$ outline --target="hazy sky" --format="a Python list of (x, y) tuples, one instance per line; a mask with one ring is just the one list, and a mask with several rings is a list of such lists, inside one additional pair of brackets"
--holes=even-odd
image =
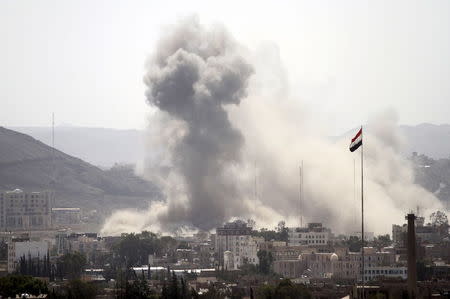
[(223, 1), (219, 2), (207, 1), (40, 1), (0, 0), (0, 126), (42, 126), (51, 124), (51, 112), (56, 112), (57, 122), (77, 125), (122, 128), (143, 128), (150, 109), (145, 103), (143, 77), (145, 60), (152, 51), (157, 39), (163, 32), (164, 25), (176, 22), (181, 17), (196, 13), (202, 23), (223, 23), (235, 37), (252, 51), (262, 43), (271, 42), (277, 45), (289, 76), (290, 92), (306, 102), (330, 130), (331, 134), (338, 133), (366, 121), (368, 117), (377, 111), (388, 107), (398, 110), (401, 124), (415, 124), (423, 122), (450, 123), (450, 0), (361, 1)]

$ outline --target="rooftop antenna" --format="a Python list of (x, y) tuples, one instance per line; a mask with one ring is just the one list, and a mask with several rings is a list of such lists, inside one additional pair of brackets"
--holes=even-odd
[(301, 164), (299, 167), (299, 209), (300, 223), (300, 227), (303, 227), (302, 207), (303, 191), (303, 161), (302, 159)]
[(256, 204), (258, 198), (257, 197), (257, 172), (256, 161), (255, 159), (254, 166), (254, 172), (255, 170), (254, 175), (254, 200)]
[[(356, 204), (357, 199), (356, 194), (356, 162), (354, 158), (353, 161), (353, 172), (354, 176), (353, 180), (354, 186), (354, 201)], [(357, 205), (355, 205), (354, 221), (355, 227), (357, 223)]]
[(52, 116), (52, 167), (51, 182), (51, 186), (53, 190), (55, 186), (56, 175), (55, 158), (55, 153), (54, 136), (55, 138), (54, 132), (55, 116), (53, 111)]
[(54, 158), (54, 111), (52, 114), (52, 155)]

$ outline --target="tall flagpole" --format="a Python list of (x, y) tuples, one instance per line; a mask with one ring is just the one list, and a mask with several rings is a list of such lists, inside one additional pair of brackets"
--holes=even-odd
[(362, 294), (361, 298), (365, 298), (364, 290), (365, 278), (365, 270), (364, 251), (364, 190), (363, 169), (363, 149), (364, 145), (363, 136), (362, 125), (361, 128), (361, 143), (362, 141), (361, 148), (361, 242), (362, 264)]

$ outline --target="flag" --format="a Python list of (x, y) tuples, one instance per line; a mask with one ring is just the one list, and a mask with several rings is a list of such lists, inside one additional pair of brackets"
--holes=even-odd
[(353, 152), (359, 148), (362, 144), (362, 127), (351, 141), (351, 143), (349, 147), (350, 151)]

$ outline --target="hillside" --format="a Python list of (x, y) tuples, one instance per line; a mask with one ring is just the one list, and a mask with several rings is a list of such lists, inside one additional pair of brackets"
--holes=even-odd
[[(78, 157), (87, 162), (97, 166), (106, 167), (110, 167), (116, 163), (136, 164), (142, 161), (144, 157), (144, 132), (139, 130), (124, 130), (105, 128), (94, 128), (70, 126), (57, 126), (55, 129), (55, 147), (63, 152), (73, 156)], [(450, 157), (450, 125), (446, 124), (441, 125), (427, 124), (421, 124), (414, 126), (401, 125), (400, 129), (406, 138), (406, 144), (403, 152), (405, 157), (409, 157), (412, 152), (422, 153), (434, 159), (446, 158)], [(52, 132), (51, 127), (13, 127), (12, 130), (27, 134), (48, 145), (51, 146), (52, 142)], [(353, 129), (342, 135), (331, 139), (336, 140), (345, 137), (350, 137), (357, 129)]]
[[(143, 132), (138, 130), (124, 130), (105, 128), (97, 128), (66, 126), (55, 126), (55, 147), (63, 152), (73, 156), (78, 157), (91, 164), (103, 167), (110, 167), (116, 163), (135, 164), (143, 159), (144, 143), (144, 139)], [(10, 129), (29, 135), (50, 146), (52, 145), (52, 127), (11, 127)]]
[(56, 206), (62, 206), (81, 207), (85, 209), (97, 209), (105, 215), (114, 208), (131, 207), (146, 207), (149, 201), (156, 198), (160, 198), (160, 194), (154, 185), (134, 175), (134, 173), (125, 167), (118, 167), (105, 171), (82, 160), (66, 154), (58, 150), (53, 151), (50, 147), (30, 136), (0, 127), (0, 189), (10, 190), (17, 188), (28, 190), (39, 190), (49, 188), (56, 190)]
[(426, 156), (426, 155), (421, 154), (412, 156), (411, 159), (415, 166), (416, 182), (422, 186), (426, 189), (434, 193), (438, 198), (442, 200), (448, 210), (450, 203), (450, 159), (440, 159), (436, 160)]
[(424, 123), (416, 126), (411, 126), (403, 125), (399, 127), (401, 131), (407, 139), (407, 142), (405, 152), (409, 155), (413, 152), (422, 153), (434, 159), (449, 158), (450, 156), (450, 125), (448, 124), (437, 125)]

